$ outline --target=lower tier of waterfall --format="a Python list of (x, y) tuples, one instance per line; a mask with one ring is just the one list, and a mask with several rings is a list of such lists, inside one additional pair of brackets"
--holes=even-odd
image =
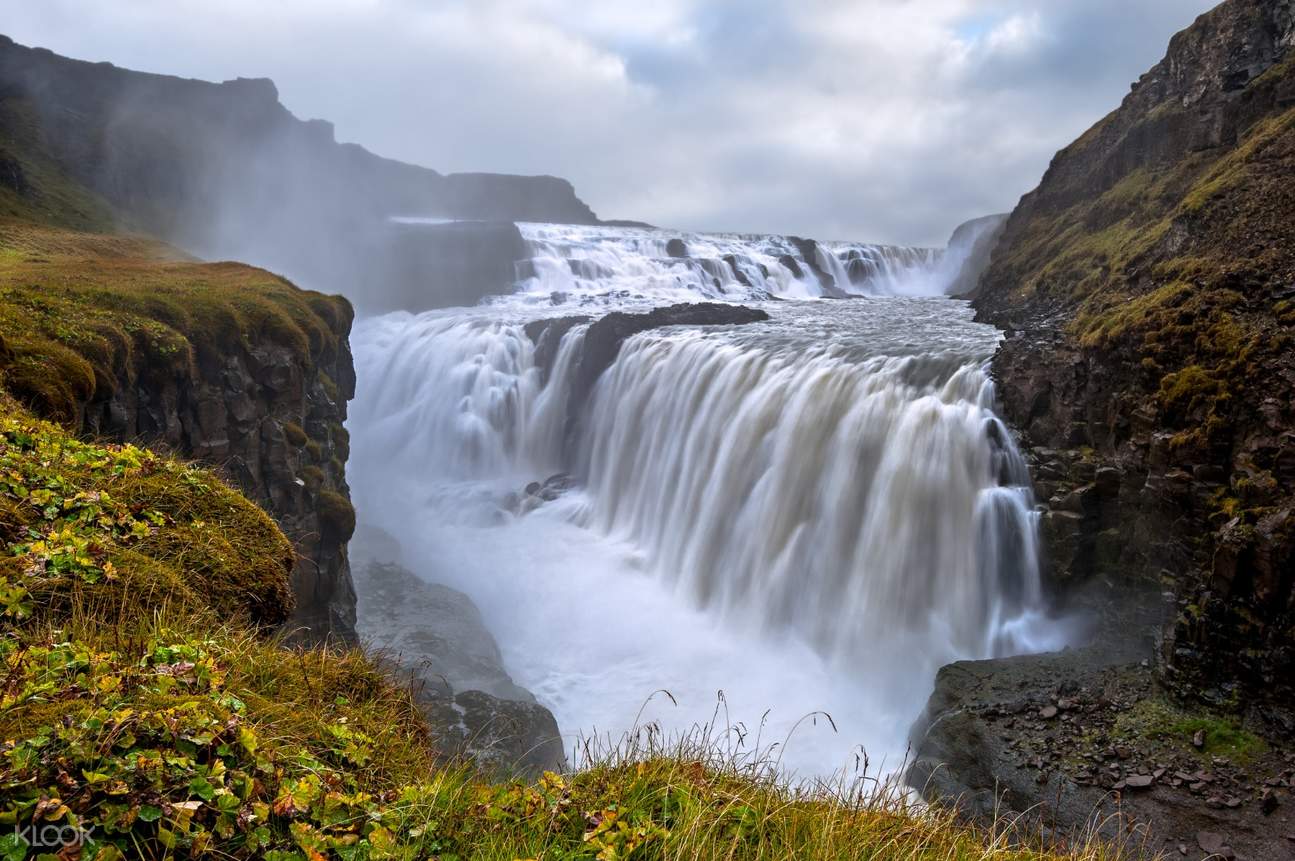
[[(621, 734), (638, 719), (676, 732), (711, 719), (722, 691), (723, 720), (762, 730), (763, 742), (780, 742), (796, 728), (782, 755), (786, 768), (817, 776), (851, 765), (860, 751), (897, 767), (907, 733), (941, 664), (1058, 646), (1059, 627), (1043, 623), (1033, 507), (1025, 465), (993, 410), (993, 391), (982, 367), (999, 339), (994, 329), (973, 323), (966, 304), (942, 298), (891, 298), (852, 302), (765, 302), (771, 320), (746, 326), (660, 329), (630, 337), (583, 405), (571, 403), (571, 383), (586, 327), (569, 328), (546, 375), (522, 326), (528, 319), (525, 303), (361, 320), (353, 338), (360, 384), (352, 412), (352, 482), (360, 518), (398, 536), (411, 569), (468, 593), (481, 608), (513, 675), (552, 709), (568, 735)], [(562, 472), (573, 486), (546, 502), (522, 489)], [(828, 712), (834, 721), (799, 720), (814, 712)]]

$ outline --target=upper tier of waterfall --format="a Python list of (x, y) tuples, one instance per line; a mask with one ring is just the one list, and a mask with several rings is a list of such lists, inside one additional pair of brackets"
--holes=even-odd
[(519, 228), (532, 257), (518, 264), (517, 294), (542, 301), (612, 304), (663, 303), (704, 299), (736, 301), (782, 298), (844, 297), (870, 295), (928, 295), (941, 293), (939, 265), (944, 253), (933, 249), (850, 243), (823, 243), (791, 236), (682, 233), (650, 228), (537, 224), (520, 224)]

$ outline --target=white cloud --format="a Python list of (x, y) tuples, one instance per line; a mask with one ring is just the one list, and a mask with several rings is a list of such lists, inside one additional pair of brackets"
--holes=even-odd
[(5, 31), (20, 42), (129, 67), (218, 80), (242, 75), (272, 77), (295, 114), (334, 120), (340, 138), (362, 143), (377, 152), (444, 170), (486, 170), (564, 175), (600, 214), (699, 229), (765, 230), (900, 242), (939, 243), (960, 220), (1009, 207), (1037, 181), (1052, 154), (1119, 102), (1130, 81), (1161, 57), (1169, 36), (1212, 3), (1208, 0), (749, 0), (239, 0), (212, 3), (195, 0), (44, 0), (7, 9)]

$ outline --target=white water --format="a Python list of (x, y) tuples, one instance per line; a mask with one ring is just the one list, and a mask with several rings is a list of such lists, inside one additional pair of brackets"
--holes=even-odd
[[(703, 299), (735, 301), (821, 297), (832, 292), (815, 273), (802, 251), (786, 236), (674, 233), (651, 229), (539, 224), (520, 224), (532, 255), (517, 290), (526, 300), (575, 304), (665, 304)], [(930, 275), (943, 254), (934, 250), (847, 243), (814, 244), (812, 258), (821, 271), (828, 273), (837, 293), (853, 295), (919, 295), (932, 290)], [(666, 245), (672, 238), (684, 240), (688, 257), (670, 258)], [(510, 297), (509, 305), (521, 297)]]
[[(596, 388), (570, 463), (563, 463), (569, 385), (584, 329), (567, 335), (546, 386), (522, 327), (555, 284), (543, 273), (492, 307), (361, 320), (353, 337), (360, 385), (352, 410), (352, 484), (361, 518), (399, 536), (407, 562), (422, 575), (466, 591), (479, 604), (516, 680), (552, 709), (566, 735), (626, 731), (651, 693), (665, 687), (679, 703), (655, 698), (641, 717), (678, 730), (709, 719), (722, 689), (731, 720), (755, 729), (768, 709), (764, 741), (781, 741), (804, 714), (830, 712), (838, 732), (823, 720), (801, 724), (785, 751), (783, 765), (802, 774), (826, 774), (851, 765), (859, 747), (893, 769), (904, 756), (907, 730), (928, 696), (935, 670), (945, 662), (1059, 646), (1055, 627), (1042, 623), (1032, 507), (1024, 465), (992, 411), (992, 388), (981, 367), (998, 341), (995, 330), (972, 323), (966, 304), (938, 298), (767, 302), (772, 321), (743, 327), (657, 330), (631, 338)], [(567, 283), (564, 308), (709, 296), (705, 282), (661, 278), (665, 238), (632, 229), (552, 228), (556, 259), (592, 261), (608, 271)], [(506, 511), (506, 496), (563, 468), (574, 468), (584, 488), (521, 517)], [(706, 243), (750, 261), (772, 256), (766, 238), (688, 237), (690, 254)]]

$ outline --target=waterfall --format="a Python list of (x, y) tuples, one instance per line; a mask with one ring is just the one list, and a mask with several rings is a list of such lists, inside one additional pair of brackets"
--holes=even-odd
[[(1033, 500), (1026, 464), (993, 409), (993, 387), (983, 368), (1000, 336), (973, 321), (968, 304), (941, 298), (912, 298), (882, 277), (939, 263), (927, 252), (817, 245), (818, 268), (836, 278), (863, 279), (879, 298), (869, 301), (768, 301), (769, 321), (749, 326), (657, 329), (629, 337), (591, 391), (574, 388), (589, 327), (573, 321), (532, 342), (526, 324), (577, 306), (628, 308), (742, 288), (795, 296), (813, 276), (801, 256), (799, 277), (777, 261), (790, 252), (779, 238), (685, 237), (689, 258), (671, 257), (657, 232), (547, 226), (526, 229), (538, 251), (528, 288), (486, 307), (361, 319), (353, 335), (359, 383), (349, 422), (354, 447), (349, 474), (360, 520), (396, 534), (415, 570), (468, 593), (480, 607), (515, 678), (551, 707), (567, 732), (621, 732), (638, 718), (678, 729), (709, 719), (720, 689), (735, 721), (802, 736), (785, 763), (809, 774), (827, 774), (847, 762), (858, 745), (897, 764), (939, 665), (1060, 646), (1065, 634), (1044, 620)], [(575, 486), (553, 501), (522, 500), (523, 488), (559, 473), (572, 473)], [(841, 734), (798, 726), (800, 717), (817, 709), (830, 711)], [(679, 705), (642, 705), (659, 688), (669, 689)], [(545, 292), (560, 282), (569, 291), (556, 308)]]
[[(811, 298), (829, 295), (940, 295), (956, 271), (946, 280), (938, 265), (942, 251), (853, 243), (823, 243), (780, 236), (721, 234), (678, 234), (646, 228), (537, 224), (520, 224), (531, 258), (519, 265), (518, 293), (538, 301), (559, 304), (571, 302), (660, 303), (705, 299), (746, 300), (771, 298)], [(671, 242), (680, 244), (685, 255), (672, 254)], [(815, 273), (826, 272), (827, 283)]]
[(851, 659), (878, 650), (936, 638), (964, 657), (984, 657), (1020, 649), (1003, 625), (1040, 601), (1039, 573), (1034, 551), (1034, 516), (1028, 486), (1000, 486), (996, 459), (1021, 460), (992, 413), (992, 385), (977, 364), (965, 364), (931, 380), (934, 362), (924, 357), (879, 357), (858, 363), (821, 351), (746, 350), (693, 331), (669, 336), (641, 335), (631, 340), (598, 385), (588, 424), (584, 471), (594, 500), (593, 523), (648, 548), (653, 567), (698, 603), (724, 613), (747, 613), (769, 628), (791, 628), (826, 654)]

